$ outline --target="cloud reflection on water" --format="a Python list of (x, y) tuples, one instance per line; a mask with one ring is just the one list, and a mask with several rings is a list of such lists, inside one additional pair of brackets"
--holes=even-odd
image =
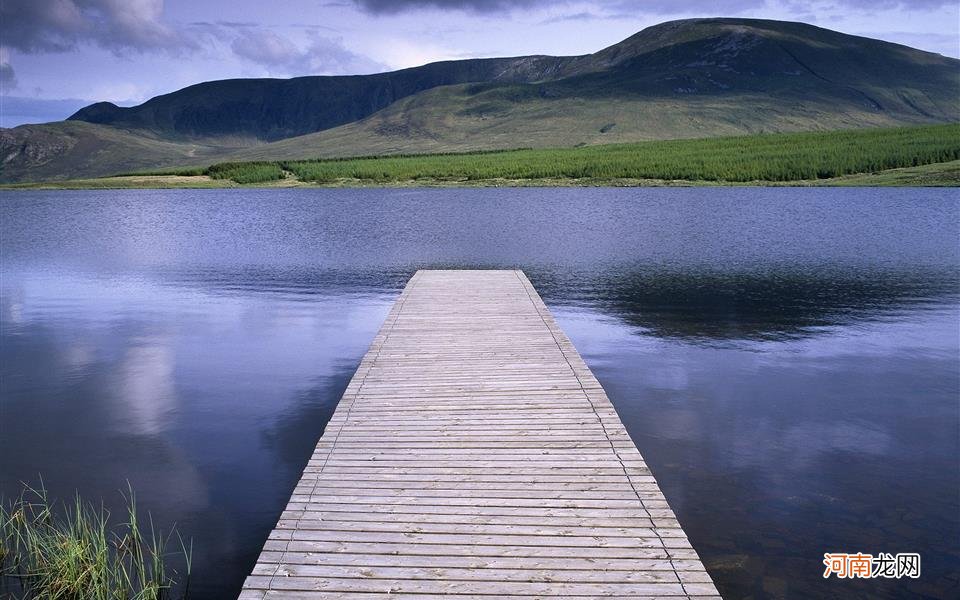
[(733, 597), (807, 597), (826, 594), (817, 557), (826, 547), (870, 551), (908, 548), (924, 553), (925, 579), (902, 588), (849, 586), (849, 597), (890, 597), (914, 593), (950, 598), (957, 556), (958, 426), (958, 319), (960, 206), (951, 190), (624, 189), (446, 190), (271, 190), (0, 193), (0, 491), (13, 490), (42, 471), (54, 492), (112, 498), (128, 478), (161, 523), (177, 522), (197, 541), (196, 586), (199, 595), (228, 596), (239, 588), (353, 370), (407, 278), (418, 268), (524, 268), (607, 390), (722, 591)]

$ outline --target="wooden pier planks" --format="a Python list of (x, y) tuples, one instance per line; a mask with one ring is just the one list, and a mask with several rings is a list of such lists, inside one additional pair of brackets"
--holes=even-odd
[(240, 595), (242, 600), (374, 598), (434, 599), (444, 595), (464, 600), (515, 597), (720, 598), (715, 588), (605, 393), (521, 271), (420, 271), (410, 280), (358, 368)]

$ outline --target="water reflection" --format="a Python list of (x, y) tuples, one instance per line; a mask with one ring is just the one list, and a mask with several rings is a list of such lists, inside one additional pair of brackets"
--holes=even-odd
[[(10, 494), (42, 473), (54, 496), (71, 496), (75, 489), (116, 506), (128, 479), (161, 525), (176, 522), (195, 542), (197, 597), (228, 597), (239, 588), (357, 364), (400, 289), (417, 268), (524, 268), (604, 385), (719, 586), (728, 597), (956, 597), (960, 503), (960, 340), (960, 246), (960, 205), (948, 190), (276, 190), (268, 192), (0, 193), (0, 492)], [(912, 582), (824, 582), (819, 558), (827, 551), (921, 551), (925, 577)]]
[(126, 429), (137, 435), (154, 435), (165, 429), (165, 421), (174, 415), (178, 403), (173, 378), (174, 356), (170, 347), (171, 339), (158, 338), (132, 339), (112, 374), (113, 408), (110, 413), (117, 421), (116, 430)]
[(175, 522), (183, 533), (195, 539), (195, 592), (200, 598), (229, 596), (239, 585), (254, 560), (367, 344), (384, 318), (392, 298), (389, 291), (379, 295), (357, 294), (350, 288), (301, 298), (268, 292), (253, 294), (226, 292), (217, 285), (193, 287), (140, 277), (131, 280), (95, 274), (8, 271), (4, 273), (0, 335), (0, 413), (0, 491), (15, 494), (21, 480), (36, 485), (41, 474), (52, 495), (69, 498), (77, 489), (119, 512), (127, 480), (137, 490), (140, 503), (163, 527)]
[(624, 264), (599, 273), (582, 272), (573, 277), (564, 272), (557, 281), (548, 272), (535, 275), (547, 298), (554, 302), (598, 309), (659, 338), (677, 338), (693, 342), (756, 341), (830, 334), (829, 326), (881, 319), (894, 319), (957, 296), (958, 268), (943, 265), (904, 269), (877, 268), (871, 265), (793, 265), (761, 271), (672, 270), (647, 268)]
[[(561, 308), (557, 317), (609, 393), (635, 441), (646, 456), (692, 541), (723, 591), (731, 597), (951, 598), (958, 590), (955, 565), (959, 564), (960, 515), (957, 496), (960, 486), (958, 426), (960, 422), (957, 326), (960, 312), (949, 295), (915, 310), (903, 303), (896, 318), (838, 320), (809, 336), (716, 345), (682, 338), (662, 338), (640, 327), (623, 327), (621, 318), (578, 308)], [(919, 581), (867, 583), (826, 581), (820, 577), (820, 558), (825, 550), (856, 547), (867, 553), (909, 547), (923, 554), (925, 577)]]

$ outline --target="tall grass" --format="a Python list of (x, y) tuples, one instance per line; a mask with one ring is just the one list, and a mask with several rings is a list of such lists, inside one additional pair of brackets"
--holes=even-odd
[(229, 179), (241, 184), (260, 183), (284, 179), (285, 175), (280, 163), (272, 162), (248, 162), (244, 163), (219, 163), (206, 169), (205, 174), (214, 179)]
[(729, 182), (812, 180), (955, 160), (960, 159), (960, 124), (909, 128), (856, 130), (664, 141), (558, 149), (505, 151), (501, 152), (285, 162), (282, 166), (302, 180), (325, 183), (346, 179), (383, 182), (425, 179), (452, 180), (505, 179), (651, 179)]
[(227, 162), (205, 167), (190, 167), (135, 173), (139, 175), (201, 175), (242, 184), (269, 183), (292, 175), (301, 181), (318, 183), (355, 182), (383, 183), (428, 181), (537, 180), (595, 180), (599, 182), (621, 180), (672, 180), (721, 183), (784, 182), (823, 179), (960, 160), (960, 123), (942, 125), (846, 130), (661, 141), (545, 149), (489, 150), (459, 153), (409, 154), (302, 160)]
[(194, 176), (205, 175), (207, 171), (207, 167), (197, 166), (192, 167), (175, 167), (140, 171), (120, 172), (109, 177), (158, 176)]
[(7, 590), (11, 597), (58, 600), (163, 600), (171, 598), (178, 583), (169, 565), (174, 558), (185, 565), (184, 578), (177, 589), (180, 596), (187, 596), (192, 552), (177, 536), (179, 550), (172, 554), (166, 551), (175, 534), (165, 535), (154, 528), (152, 519), (145, 525), (139, 521), (134, 492), (126, 494), (126, 520), (121, 523), (110, 523), (110, 513), (102, 506), (98, 507), (77, 497), (62, 506), (50, 501), (45, 490), (26, 489), (16, 501), (0, 504), (0, 575), (3, 579), (0, 596)]

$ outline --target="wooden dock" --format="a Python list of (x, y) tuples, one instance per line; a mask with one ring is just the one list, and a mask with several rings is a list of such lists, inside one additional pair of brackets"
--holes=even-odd
[(418, 271), (403, 290), (345, 392), (287, 506), (244, 585), (240, 599), (435, 598), (446, 595), (464, 600), (516, 597), (720, 598), (714, 585), (603, 390), (521, 271)]

